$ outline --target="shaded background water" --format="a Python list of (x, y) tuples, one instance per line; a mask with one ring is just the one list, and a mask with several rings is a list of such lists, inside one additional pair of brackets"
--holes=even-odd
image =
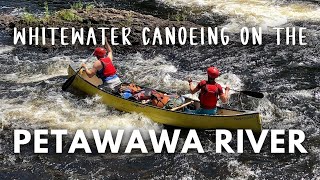
[[(166, 19), (172, 17), (178, 12), (186, 19), (204, 25), (227, 27), (230, 32), (236, 32), (241, 26), (261, 26), (266, 33), (261, 46), (243, 46), (238, 42), (232, 42), (227, 46), (218, 46), (149, 47), (133, 52), (117, 49), (114, 55), (116, 64), (122, 77), (126, 80), (173, 92), (186, 93), (188, 88), (186, 77), (191, 77), (196, 81), (205, 78), (205, 70), (208, 65), (217, 65), (223, 73), (218, 80), (222, 85), (229, 84), (236, 89), (246, 89), (264, 92), (266, 97), (262, 100), (243, 96), (233, 92), (230, 102), (226, 107), (255, 110), (262, 113), (263, 129), (301, 129), (307, 134), (304, 144), (309, 154), (270, 154), (269, 139), (265, 144), (262, 153), (256, 154), (250, 151), (249, 142), (245, 141), (247, 152), (243, 154), (215, 154), (214, 130), (197, 131), (205, 149), (205, 155), (192, 152), (185, 154), (156, 154), (150, 153), (146, 155), (135, 153), (129, 155), (119, 154), (99, 154), (87, 155), (80, 152), (72, 155), (65, 154), (35, 155), (31, 146), (26, 147), (22, 154), (13, 154), (12, 129), (65, 128), (71, 131), (78, 129), (88, 130), (93, 129), (139, 129), (145, 133), (149, 129), (154, 129), (158, 132), (165, 127), (137, 114), (118, 112), (99, 103), (99, 97), (88, 97), (68, 92), (61, 92), (61, 85), (66, 80), (67, 66), (71, 63), (81, 63), (92, 51), (88, 51), (68, 49), (43, 51), (32, 47), (13, 46), (11, 36), (0, 30), (0, 93), (0, 115), (2, 129), (0, 135), (0, 178), (14, 178), (27, 179), (36, 177), (65, 178), (152, 178), (156, 179), (171, 178), (216, 178), (220, 179), (231, 178), (240, 179), (271, 178), (318, 179), (320, 175), (320, 121), (319, 117), (320, 51), (320, 6), (318, 1), (284, 1), (240, 0), (223, 1), (219, 0), (179, 0), (127, 1), (119, 1), (97, 1), (98, 6), (132, 10)], [(275, 45), (275, 35), (268, 30), (274, 27), (306, 27), (308, 46)], [(25, 11), (43, 14), (43, 1), (16, 1), (0, 1), (0, 13), (18, 15)], [(49, 10), (70, 7), (66, 2), (58, 1), (49, 1)], [(186, 129), (180, 140), (185, 138)]]

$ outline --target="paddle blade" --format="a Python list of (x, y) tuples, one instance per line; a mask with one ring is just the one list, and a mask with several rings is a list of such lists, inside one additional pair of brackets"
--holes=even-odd
[(67, 80), (62, 86), (62, 90), (65, 91), (67, 90), (70, 85), (71, 85), (74, 80), (76, 76), (76, 74), (74, 74), (74, 75), (67, 79)]
[(247, 91), (239, 91), (242, 93), (249, 96), (257, 98), (262, 98), (265, 96), (263, 94), (259, 92)]

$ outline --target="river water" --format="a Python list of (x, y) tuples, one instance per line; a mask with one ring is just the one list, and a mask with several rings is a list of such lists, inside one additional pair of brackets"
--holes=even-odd
[[(260, 111), (262, 116), (263, 129), (299, 129), (304, 131), (306, 135), (305, 146), (309, 154), (270, 154), (270, 140), (266, 141), (261, 153), (255, 154), (249, 150), (242, 154), (216, 154), (214, 150), (214, 130), (198, 131), (198, 135), (205, 148), (204, 155), (193, 152), (185, 154), (156, 154), (150, 153), (146, 155), (135, 153), (129, 155), (119, 154), (99, 154), (87, 155), (81, 152), (74, 154), (55, 154), (43, 155), (33, 154), (32, 146), (24, 148), (22, 154), (13, 154), (13, 129), (37, 129), (41, 128), (58, 129), (65, 128), (72, 132), (78, 129), (124, 129), (128, 132), (133, 129), (138, 129), (142, 132), (153, 129), (159, 132), (166, 127), (138, 114), (120, 112), (99, 103), (99, 97), (89, 97), (73, 92), (61, 92), (61, 85), (65, 82), (69, 63), (82, 63), (92, 51), (65, 49), (44, 51), (36, 48), (23, 46), (13, 46), (11, 37), (5, 31), (0, 31), (0, 100), (0, 116), (2, 129), (0, 133), (0, 179), (10, 178), (27, 179), (38, 177), (82, 179), (93, 178), (117, 179), (124, 178), (145, 178), (162, 179), (166, 178), (201, 179), (268, 179), (272, 178), (289, 179), (318, 179), (320, 175), (320, 91), (320, 1), (309, 1), (275, 0), (271, 1), (255, 0), (180, 0), (122, 1), (96, 1), (100, 6), (132, 10), (164, 18), (170, 17), (178, 12), (187, 14), (185, 18), (196, 23), (227, 28), (229, 32), (234, 33), (244, 26), (253, 27), (262, 27), (266, 33), (263, 40), (263, 45), (255, 46), (250, 45), (244, 46), (237, 41), (232, 42), (227, 46), (212, 46), (152, 47), (142, 48), (136, 52), (116, 51), (114, 61), (123, 79), (152, 87), (179, 93), (187, 93), (188, 85), (186, 78), (191, 77), (196, 81), (206, 78), (205, 70), (208, 65), (218, 66), (223, 73), (217, 81), (224, 85), (228, 84), (235, 89), (245, 89), (264, 92), (264, 99), (255, 99), (232, 92), (230, 102), (226, 107)], [(306, 27), (306, 46), (276, 45), (275, 34), (269, 31), (272, 27)], [(31, 12), (43, 13), (43, 4), (36, 1), (28, 1), (22, 2), (13, 0), (9, 2), (0, 0), (0, 12), (4, 14), (20, 15), (24, 8)], [(49, 10), (55, 10), (68, 6), (65, 1), (49, 1)], [(245, 149), (250, 149), (249, 142), (245, 140)], [(182, 142), (186, 135), (179, 138)]]

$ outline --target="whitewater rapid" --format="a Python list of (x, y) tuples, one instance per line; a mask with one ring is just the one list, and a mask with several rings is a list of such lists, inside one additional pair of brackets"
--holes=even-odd
[(294, 2), (288, 3), (284, 1), (251, 0), (231, 0), (227, 1), (223, 0), (157, 0), (158, 2), (163, 3), (176, 8), (190, 8), (198, 13), (201, 12), (201, 14), (208, 16), (215, 13), (223, 16), (227, 16), (228, 18), (227, 22), (222, 25), (232, 32), (237, 32), (243, 27), (261, 27), (267, 31), (274, 27), (282, 27), (291, 23), (295, 21), (320, 21), (320, 6), (313, 4), (305, 2)]

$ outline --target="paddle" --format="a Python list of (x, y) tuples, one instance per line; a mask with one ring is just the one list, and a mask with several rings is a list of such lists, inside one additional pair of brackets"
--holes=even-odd
[(171, 111), (175, 111), (188, 105), (194, 103), (194, 101), (189, 101), (191, 102), (186, 102), (188, 103), (183, 104), (180, 106), (170, 109)]
[(80, 69), (73, 75), (69, 78), (67, 80), (62, 86), (62, 90), (65, 91), (68, 89), (68, 88), (73, 82), (76, 76), (82, 68), (78, 68)]
[[(75, 78), (82, 68), (81, 66), (78, 71), (73, 75), (67, 79), (67, 80), (62, 86), (62, 90), (65, 91), (68, 89), (73, 82)], [(93, 55), (93, 53), (92, 53), (89, 58), (84, 62), (86, 63)]]
[[(243, 91), (241, 90), (229, 89), (243, 94), (244, 94), (248, 96), (254, 97), (257, 98), (263, 98), (264, 97), (263, 93), (259, 92), (244, 90)], [(223, 88), (225, 88), (224, 86)]]
[(254, 97), (257, 98), (263, 98), (264, 97), (263, 93), (259, 92), (251, 91), (244, 90), (246, 91), (242, 91), (231, 89), (232, 90), (238, 92), (239, 92), (248, 96)]

